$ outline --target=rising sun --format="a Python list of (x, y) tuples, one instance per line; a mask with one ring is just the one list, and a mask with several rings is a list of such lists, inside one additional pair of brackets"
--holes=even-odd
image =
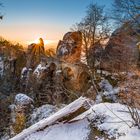
[[(43, 39), (44, 43), (44, 45), (47, 45), (53, 43), (55, 42), (52, 40), (47, 40)], [(38, 44), (40, 43), (40, 39), (39, 38), (37, 39), (29, 42), (29, 44), (35, 43)]]

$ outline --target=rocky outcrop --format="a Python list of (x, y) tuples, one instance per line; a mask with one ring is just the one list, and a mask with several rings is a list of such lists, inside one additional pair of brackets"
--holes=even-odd
[(82, 41), (82, 36), (81, 32), (69, 32), (65, 34), (62, 41), (61, 39), (58, 44), (56, 53), (58, 58), (63, 61), (69, 62), (72, 63), (79, 62), (80, 60), (81, 53)]
[(23, 130), (26, 126), (26, 122), (28, 121), (28, 116), (30, 115), (31, 111), (33, 108), (33, 100), (31, 98), (24, 94), (20, 93), (15, 96), (14, 104), (10, 105), (11, 113), (11, 135), (13, 135), (17, 134)]
[(139, 52), (138, 48), (136, 44), (137, 44), (138, 40), (136, 32), (139, 31), (136, 27), (135, 29), (135, 24), (131, 23), (126, 23), (120, 28), (114, 31), (105, 49), (105, 51), (103, 59), (102, 66), (104, 69), (117, 72), (118, 71), (124, 71), (127, 69), (131, 68), (136, 65), (137, 65), (139, 56)]
[[(86, 91), (89, 85), (89, 76), (88, 71), (86, 65), (82, 64), (80, 61), (81, 53), (82, 41), (82, 37), (81, 32), (68, 32), (68, 33), (64, 35), (63, 40), (58, 43), (58, 46), (56, 52), (56, 56), (52, 57), (48, 57), (44, 55), (43, 41), (39, 44), (33, 44), (28, 48), (27, 55), (27, 63), (26, 67), (23, 68), (21, 75), (21, 91), (26, 93), (31, 92), (33, 92), (35, 100), (39, 103), (36, 103), (40, 105), (48, 103), (53, 104), (57, 104), (61, 102), (65, 103), (69, 97), (70, 96), (75, 98), (78, 95), (69, 95), (72, 93), (68, 90), (75, 92), (82, 92)], [(40, 56), (37, 52), (33, 50), (40, 50)], [(36, 59), (37, 54), (39, 59)]]

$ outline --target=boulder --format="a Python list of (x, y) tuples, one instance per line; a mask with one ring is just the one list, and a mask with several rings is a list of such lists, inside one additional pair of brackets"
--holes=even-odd
[(15, 96), (14, 104), (10, 105), (11, 115), (11, 133), (10, 131), (11, 135), (19, 134), (17, 133), (21, 132), (26, 126), (26, 122), (28, 121), (28, 116), (29, 116), (32, 109), (33, 109), (33, 105), (34, 101), (31, 98), (24, 94), (20, 93)]

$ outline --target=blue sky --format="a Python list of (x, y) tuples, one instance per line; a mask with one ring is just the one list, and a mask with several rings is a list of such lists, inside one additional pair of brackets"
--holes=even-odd
[(110, 8), (112, 0), (0, 0), (3, 4), (5, 6), (1, 8), (1, 9), (4, 14), (4, 19), (0, 23), (0, 35), (11, 40), (15, 41), (24, 42), (35, 39), (42, 36), (43, 38), (51, 40), (56, 40), (61, 39), (64, 33), (68, 32), (71, 26), (75, 23), (80, 21), (85, 15), (86, 8), (89, 4), (91, 2), (96, 3), (101, 5), (105, 5), (106, 11)]

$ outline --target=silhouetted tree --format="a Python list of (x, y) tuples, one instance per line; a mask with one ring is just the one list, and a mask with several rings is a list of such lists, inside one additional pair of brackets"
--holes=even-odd
[(91, 2), (88, 7), (86, 12), (86, 16), (84, 18), (81, 22), (74, 25), (73, 30), (77, 30), (82, 32), (83, 38), (83, 46), (86, 56), (87, 63), (91, 63), (87, 61), (89, 60), (88, 58), (90, 57), (89, 50), (91, 47), (95, 47), (94, 46), (97, 42), (101, 42), (100, 43), (109, 37), (110, 33), (109, 23), (108, 20), (109, 20), (104, 11), (104, 6), (100, 6), (96, 4), (92, 4)]
[(45, 55), (44, 42), (42, 38), (40, 38), (39, 41), (40, 42), (36, 44), (34, 43), (28, 46), (27, 55), (27, 65), (26, 63), (27, 68), (32, 68), (36, 67), (36, 66), (41, 60), (41, 59), (45, 57)]

